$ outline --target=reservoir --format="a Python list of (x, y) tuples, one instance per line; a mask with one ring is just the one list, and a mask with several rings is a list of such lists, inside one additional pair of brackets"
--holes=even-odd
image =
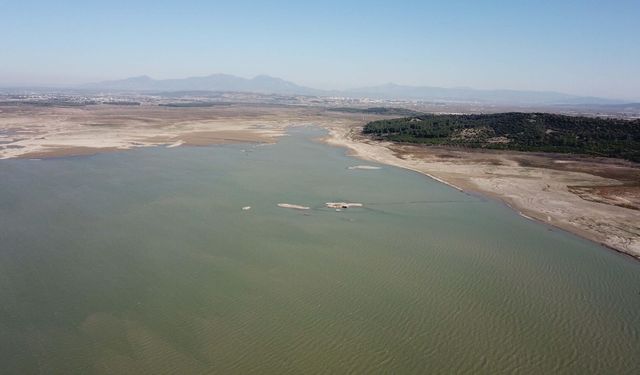
[[(0, 365), (2, 374), (233, 374), (339, 374), (518, 373), (523, 374), (572, 373), (636, 374), (640, 372), (640, 263), (578, 237), (526, 219), (498, 202), (452, 189), (421, 174), (389, 166), (367, 163), (345, 155), (345, 150), (314, 141), (324, 133), (315, 128), (294, 128), (275, 145), (240, 144), (205, 147), (148, 148), (89, 156), (34, 160), (0, 160)], [(327, 208), (326, 202), (362, 203), (363, 207)], [(305, 210), (278, 207), (278, 203), (303, 206)], [(353, 168), (365, 164), (375, 168)]]

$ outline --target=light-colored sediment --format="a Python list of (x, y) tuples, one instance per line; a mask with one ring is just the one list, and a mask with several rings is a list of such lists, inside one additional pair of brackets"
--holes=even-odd
[(285, 208), (301, 210), (309, 210), (310, 208), (310, 207), (294, 204), (282, 203), (277, 204), (278, 207)]
[(243, 105), (218, 106), (206, 108), (173, 108), (154, 105), (128, 106), (46, 107), (19, 105), (3, 107), (0, 117), (0, 159), (13, 158), (42, 158), (93, 154), (134, 148), (155, 146), (176, 147), (183, 145), (200, 146), (227, 143), (272, 143), (285, 134), (285, 128), (294, 125), (317, 124), (321, 126), (351, 123), (358, 116), (327, 112), (321, 109), (308, 107), (297, 108)]
[(479, 150), (465, 150), (418, 146), (375, 141), (361, 136), (359, 127), (343, 127), (331, 126), (326, 143), (350, 149), (353, 155), (362, 159), (396, 166), (419, 172), (457, 189), (481, 193), (501, 200), (525, 216), (563, 229), (640, 259), (640, 189), (637, 183), (640, 179), (640, 167), (636, 164), (618, 160), (586, 158), (566, 155), (551, 155), (514, 152), (491, 152)]
[(355, 166), (351, 166), (347, 168), (350, 170), (378, 170), (382, 168), (376, 166), (362, 165), (357, 165)]

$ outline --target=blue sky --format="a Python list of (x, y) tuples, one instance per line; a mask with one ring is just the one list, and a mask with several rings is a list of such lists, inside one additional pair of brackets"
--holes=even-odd
[(568, 93), (640, 100), (640, 1), (612, 0), (498, 1), (208, 1), (0, 1), (0, 84), (74, 83), (147, 74), (155, 78), (173, 78), (216, 73), (226, 73), (249, 77), (259, 74), (268, 74), (318, 88), (343, 88), (388, 83), (453, 87), (496, 88), (563, 91)]

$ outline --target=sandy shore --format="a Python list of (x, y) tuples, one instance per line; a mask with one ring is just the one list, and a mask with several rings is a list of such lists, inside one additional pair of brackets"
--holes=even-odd
[(350, 149), (352, 155), (362, 159), (396, 166), (419, 172), (457, 189), (484, 194), (503, 201), (526, 217), (558, 227), (616, 250), (640, 259), (640, 167), (636, 164), (610, 159), (583, 158), (567, 155), (553, 155), (473, 150), (463, 150), (395, 144), (375, 141), (362, 137), (358, 127), (334, 127), (328, 127), (329, 133), (326, 143)]

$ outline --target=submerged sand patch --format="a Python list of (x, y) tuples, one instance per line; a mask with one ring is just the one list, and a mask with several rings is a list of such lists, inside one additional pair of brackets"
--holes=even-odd
[(354, 166), (351, 166), (346, 169), (353, 170), (377, 170), (381, 169), (381, 167), (365, 165), (358, 165)]
[(311, 207), (301, 205), (285, 203), (278, 203), (277, 206), (282, 208), (286, 208), (300, 210), (309, 210), (310, 208)]

